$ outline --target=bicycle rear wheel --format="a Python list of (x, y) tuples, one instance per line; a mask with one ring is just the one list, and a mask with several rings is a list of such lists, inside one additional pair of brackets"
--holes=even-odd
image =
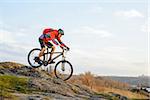
[(55, 66), (54, 72), (56, 77), (61, 79), (65, 81), (67, 80), (72, 76), (73, 72), (73, 68), (70, 62), (65, 60), (61, 61), (59, 61)]
[[(35, 61), (35, 57), (38, 57), (39, 54), (41, 50), (42, 49), (36, 48), (34, 49), (33, 49), (29, 52), (28, 57), (28, 62), (33, 68), (37, 68), (41, 66), (43, 65), (41, 64), (39, 64), (39, 63)], [(45, 58), (45, 56), (42, 56), (42, 57), (40, 58), (43, 62)]]

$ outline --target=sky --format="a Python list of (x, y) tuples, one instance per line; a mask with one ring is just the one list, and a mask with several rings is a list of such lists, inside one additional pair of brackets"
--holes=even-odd
[[(149, 37), (148, 26), (150, 18), (148, 14), (148, 7), (149, 3), (148, 0), (83, 0), (21, 0), (23, 1), (15, 0), (0, 0), (0, 62), (7, 61), (13, 61), (21, 63), (28, 65), (27, 56), (30, 50), (34, 48), (40, 48), (38, 40), (39, 36), (41, 35), (44, 28), (48, 28), (50, 27), (55, 29), (62, 28), (66, 34), (62, 38), (63, 42), (70, 47), (70, 51), (66, 54), (67, 58), (72, 64), (74, 68), (74, 74), (83, 73), (89, 71), (96, 75), (102, 75), (129, 76), (150, 75), (148, 72), (150, 72), (149, 65)], [(61, 50), (57, 46), (57, 51)]]

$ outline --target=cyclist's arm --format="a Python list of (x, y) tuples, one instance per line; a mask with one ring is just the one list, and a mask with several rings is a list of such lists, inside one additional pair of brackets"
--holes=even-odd
[(62, 39), (58, 38), (57, 39), (61, 46), (66, 47), (68, 47), (60, 40)]
[(54, 38), (52, 41), (55, 45), (60, 45), (58, 43)]

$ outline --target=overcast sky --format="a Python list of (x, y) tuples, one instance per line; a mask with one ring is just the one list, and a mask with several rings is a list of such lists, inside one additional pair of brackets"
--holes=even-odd
[(27, 55), (30, 50), (36, 47), (41, 48), (38, 42), (38, 38), (41, 34), (44, 28), (48, 28), (49, 27), (58, 29), (59, 28), (64, 29), (65, 33), (62, 39), (64, 43), (70, 47), (70, 52), (68, 52), (68, 58), (73, 65), (75, 74), (81, 73), (89, 71), (97, 75), (112, 75), (135, 76), (141, 75), (143, 74), (148, 75), (148, 45), (148, 0), (76, 0), (72, 1), (66, 0), (21, 0), (23, 1), (15, 0), (1, 0), (0, 3), (0, 61), (14, 61), (28, 65), (27, 59)]

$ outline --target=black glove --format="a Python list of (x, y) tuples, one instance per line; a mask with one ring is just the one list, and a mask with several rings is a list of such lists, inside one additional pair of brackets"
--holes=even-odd
[(66, 47), (69, 52), (70, 48), (68, 47)]

